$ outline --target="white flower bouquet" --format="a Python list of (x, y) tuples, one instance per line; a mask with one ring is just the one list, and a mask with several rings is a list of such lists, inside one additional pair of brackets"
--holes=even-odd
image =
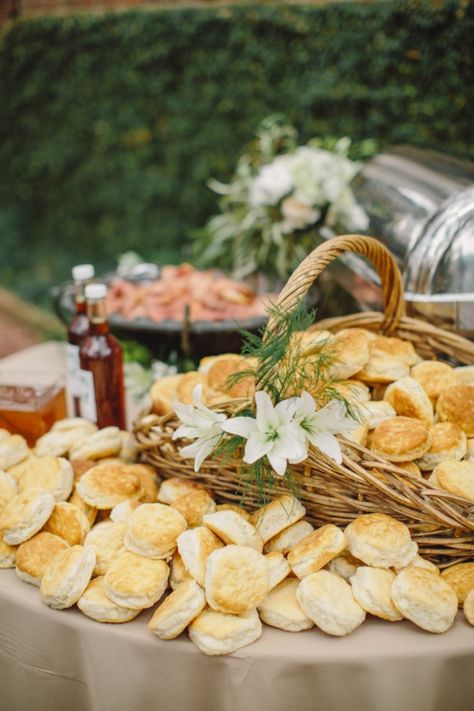
[[(355, 199), (350, 185), (363, 165), (347, 157), (352, 142), (347, 138), (324, 141), (313, 139), (306, 145), (298, 146), (296, 130), (276, 117), (270, 117), (264, 121), (249, 152), (242, 154), (232, 180), (228, 185), (212, 180), (208, 186), (222, 196), (220, 203), (221, 212), (210, 219), (205, 228), (197, 233), (197, 254), (204, 263), (223, 266), (241, 278), (259, 271), (285, 279), (302, 259), (315, 247), (318, 237), (329, 237), (341, 232), (364, 231), (368, 226), (368, 217)], [(373, 151), (373, 143), (368, 141), (362, 153)]]

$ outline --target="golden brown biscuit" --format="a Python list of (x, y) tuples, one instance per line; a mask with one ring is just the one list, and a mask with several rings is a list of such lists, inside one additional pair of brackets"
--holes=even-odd
[(81, 511), (85, 514), (90, 526), (92, 526), (96, 520), (98, 512), (96, 508), (88, 505), (80, 496), (75, 488), (72, 494), (69, 499), (69, 503), (73, 504), (75, 506)]
[(365, 566), (359, 566), (350, 581), (354, 598), (365, 611), (375, 616), (388, 621), (398, 621), (404, 618), (400, 612), (394, 605), (391, 598), (391, 588), (395, 578), (395, 573), (388, 569), (376, 568)]
[(382, 355), (375, 353), (371, 353), (369, 360), (361, 370), (356, 375), (357, 379), (367, 384), (376, 386), (390, 383), (401, 378), (406, 377), (409, 373), (409, 367), (402, 358)]
[(362, 420), (370, 431), (386, 420), (396, 416), (396, 412), (390, 403), (383, 400), (381, 401), (370, 401), (358, 406), (358, 412)]
[(91, 579), (95, 563), (95, 551), (91, 548), (86, 548), (76, 545), (58, 553), (47, 567), (41, 580), (40, 592), (46, 604), (55, 609), (65, 609), (75, 604), (84, 592)]
[(212, 513), (204, 516), (203, 522), (205, 526), (215, 533), (225, 543), (251, 547), (261, 552), (263, 548), (263, 541), (251, 523), (243, 518), (240, 514), (228, 510)]
[(219, 511), (228, 510), (233, 511), (237, 513), (245, 519), (245, 520), (250, 521), (251, 516), (242, 506), (235, 504), (218, 504), (215, 511)]
[(209, 369), (207, 375), (207, 380), (209, 387), (214, 391), (224, 392), (230, 398), (249, 398), (253, 397), (255, 390), (255, 378), (251, 375), (237, 379), (233, 377), (238, 373), (249, 370), (250, 366), (248, 362), (245, 358), (232, 356), (226, 358), (222, 358), (213, 363)]
[(37, 440), (35, 444), (35, 453), (39, 456), (66, 456), (71, 448), (93, 433), (97, 432), (97, 425), (85, 419), (77, 417), (78, 418), (67, 418), (54, 423), (51, 430)]
[(443, 461), (450, 460), (462, 460), (467, 451), (467, 442), (465, 433), (454, 423), (445, 422), (441, 422), (430, 427), (431, 447), (417, 462), (420, 468), (425, 471), (430, 471)]
[(189, 636), (192, 642), (203, 652), (208, 655), (222, 655), (231, 653), (256, 641), (262, 635), (262, 625), (256, 610), (252, 610), (244, 615), (230, 615), (206, 608), (192, 622), (189, 627)]
[(419, 358), (415, 351), (413, 344), (409, 341), (402, 340), (396, 337), (390, 337), (377, 335), (370, 343), (371, 356), (377, 356), (389, 358), (396, 358), (401, 360), (410, 367), (419, 362)]
[(457, 384), (466, 385), (474, 385), (474, 365), (469, 366), (455, 367), (454, 372)]
[(369, 566), (384, 568), (396, 567), (400, 568), (410, 563), (417, 553), (417, 545), (411, 540), (409, 528), (404, 524), (385, 514), (376, 513), (359, 516), (346, 527), (345, 534), (348, 548), (351, 554)]
[(0, 470), (5, 470), (18, 464), (28, 457), (30, 453), (26, 440), (20, 435), (16, 434), (0, 440)]
[[(365, 446), (367, 441), (368, 431), (368, 427), (366, 424), (362, 424), (357, 427), (344, 433), (344, 438), (351, 442), (361, 446)], [(344, 452), (344, 446), (343, 449)]]
[(82, 499), (88, 504), (98, 509), (111, 509), (117, 504), (128, 499), (140, 499), (143, 494), (143, 487), (140, 479), (133, 469), (133, 465), (120, 464), (116, 465), (108, 464), (98, 464), (83, 475), (77, 485), (77, 490)]
[(299, 584), (296, 595), (299, 603), (306, 615), (322, 630), (328, 634), (336, 636), (343, 636), (353, 631), (365, 620), (366, 613), (355, 600), (350, 586), (344, 579), (326, 570), (321, 570), (304, 578)]
[(401, 571), (396, 577), (391, 589), (392, 600), (401, 613), (405, 617), (421, 628), (434, 633), (441, 633), (446, 631), (453, 623), (456, 615), (458, 604), (456, 593), (441, 576), (424, 569), (410, 566)]
[(163, 560), (155, 560), (143, 557), (131, 552), (127, 551), (117, 556), (111, 564), (104, 578), (104, 589), (107, 596), (118, 605), (134, 609), (144, 609), (152, 606), (161, 598), (166, 589), (169, 575), (169, 568)]
[(17, 546), (11, 546), (4, 542), (0, 536), (0, 569), (15, 568), (15, 561)]
[(288, 527), (272, 538), (265, 544), (264, 552), (280, 552), (285, 555), (304, 538), (313, 532), (314, 530), (313, 526), (306, 520), (300, 520)]
[(18, 546), (16, 553), (16, 572), (19, 578), (24, 581), (39, 587), (43, 576), (47, 568), (58, 554), (69, 547), (67, 542), (62, 538), (49, 532), (42, 531), (27, 541)]
[(129, 464), (127, 470), (127, 471), (137, 475), (142, 485), (143, 492), (140, 500), (144, 503), (155, 503), (157, 500), (158, 491), (160, 482), (159, 481), (155, 468), (150, 465), (144, 464)]
[(124, 522), (128, 521), (133, 513), (141, 504), (141, 502), (136, 500), (127, 500), (115, 506), (110, 512), (110, 520), (114, 522)]
[(64, 539), (70, 546), (83, 544), (85, 538), (90, 529), (90, 524), (85, 514), (74, 505), (68, 502), (57, 502), (50, 517), (43, 528), (43, 529)]
[(297, 348), (300, 355), (305, 358), (309, 357), (318, 353), (328, 344), (329, 340), (333, 338), (333, 334), (329, 331), (325, 330), (310, 330), (306, 331), (297, 331), (291, 335), (290, 342), (288, 350), (290, 354), (296, 352)]
[(250, 520), (255, 527), (257, 532), (262, 539), (264, 543), (284, 529), (304, 517), (306, 512), (303, 506), (298, 499), (290, 494), (283, 494), (270, 502), (253, 513)]
[(418, 555), (417, 555), (409, 562), (408, 566), (404, 566), (403, 568), (399, 568), (395, 567), (394, 569), (396, 573), (400, 572), (404, 567), (416, 567), (425, 569), (439, 575), (440, 571), (438, 567), (427, 559), (425, 559)]
[(16, 479), (17, 483), (19, 483), (24, 474), (34, 461), (35, 462), (38, 458), (30, 453), (26, 458), (19, 463), (13, 466), (8, 468), (8, 473)]
[(198, 490), (206, 490), (204, 486), (196, 482), (176, 477), (171, 477), (173, 478), (166, 479), (162, 482), (158, 492), (158, 500), (160, 503), (171, 504), (179, 497), (191, 492)]
[(288, 555), (288, 561), (294, 574), (301, 579), (321, 569), (331, 560), (336, 557), (345, 549), (346, 543), (343, 531), (339, 528), (331, 524), (327, 524), (317, 529), (304, 538), (291, 549)]
[(114, 559), (123, 551), (124, 539), (127, 528), (126, 523), (107, 521), (103, 521), (93, 527), (86, 537), (84, 542), (84, 546), (93, 548), (96, 555), (94, 570), (94, 575), (105, 575)]
[(310, 629), (314, 626), (314, 622), (304, 613), (297, 599), (296, 593), (300, 582), (296, 579), (292, 578), (284, 580), (268, 593), (264, 600), (259, 604), (258, 608), (261, 619), (266, 624), (283, 630), (295, 632)]
[(439, 361), (431, 360), (427, 360), (414, 365), (411, 370), (411, 376), (418, 381), (434, 405), (442, 391), (447, 388), (457, 384), (457, 380), (455, 374), (454, 369), (446, 363)]
[(159, 415), (165, 415), (173, 411), (175, 402), (177, 398), (176, 394), (178, 384), (182, 377), (181, 373), (162, 377), (153, 384), (151, 390), (152, 408), (153, 412)]
[(456, 424), (466, 433), (467, 437), (474, 437), (474, 385), (457, 385), (443, 390), (438, 399), (436, 407), (436, 412), (441, 422), (448, 421)]
[(88, 434), (92, 434), (98, 430), (98, 428), (96, 424), (82, 417), (70, 417), (59, 420), (54, 423), (51, 428), (50, 432), (74, 432), (83, 431)]
[(422, 474), (419, 466), (413, 461), (409, 462), (397, 462), (397, 467), (401, 468), (405, 470), (414, 477), (421, 478)]
[(257, 606), (265, 597), (269, 590), (268, 563), (264, 556), (254, 549), (242, 546), (229, 545), (224, 548), (216, 550), (209, 556), (206, 569), (205, 586), (206, 598), (209, 605), (214, 610), (230, 614), (245, 614)]
[(373, 430), (369, 436), (368, 445), (374, 452), (392, 462), (401, 462), (412, 461), (421, 457), (429, 450), (431, 443), (428, 427), (420, 421), (410, 418), (398, 416), (384, 421)]
[(440, 488), (453, 494), (467, 499), (474, 502), (474, 462), (464, 461), (445, 461), (438, 465), (433, 471), (433, 476), (434, 482), (438, 484)]
[(269, 590), (271, 590), (283, 580), (291, 573), (291, 568), (287, 560), (282, 553), (275, 551), (264, 554), (268, 564), (269, 586)]
[(202, 389), (202, 398), (205, 400), (208, 387), (206, 376), (199, 372), (195, 371), (191, 371), (181, 375), (176, 388), (176, 399), (180, 402), (186, 404), (193, 404), (193, 393), (194, 389), (197, 385), (201, 385)]
[(17, 545), (29, 539), (42, 528), (52, 513), (55, 503), (53, 495), (48, 492), (34, 490), (24, 492), (16, 496), (7, 503), (0, 514), (0, 532), (3, 536), (3, 540), (10, 545)]
[(90, 459), (97, 460), (118, 455), (122, 446), (122, 442), (119, 427), (110, 426), (97, 431), (85, 437), (71, 447), (69, 454), (70, 459)]
[[(183, 561), (178, 551), (176, 551), (173, 556), (169, 564), (170, 566), (170, 574), (169, 583), (172, 590), (175, 590), (182, 583), (188, 580), (193, 580), (193, 578), (186, 569)], [(205, 569), (203, 572), (202, 578), (204, 581), (205, 573)]]
[(138, 450), (136, 445), (136, 441), (132, 433), (121, 429), (120, 434), (122, 445), (120, 450), (118, 454), (119, 458), (122, 459), (128, 463), (132, 463), (136, 462), (138, 455)]
[(203, 518), (208, 514), (213, 514), (216, 510), (216, 504), (206, 491), (201, 490), (197, 490), (179, 497), (172, 502), (171, 506), (181, 513), (186, 520), (189, 527), (199, 526), (203, 524)]
[(328, 340), (324, 350), (330, 357), (332, 361), (327, 373), (332, 377), (338, 380), (344, 380), (350, 378), (363, 368), (368, 361), (370, 356), (369, 345), (369, 340), (366, 333), (363, 329), (353, 328), (341, 330)]
[(330, 561), (327, 567), (329, 571), (341, 577), (347, 581), (355, 574), (359, 566), (363, 566), (363, 562), (353, 556), (346, 550), (338, 556)]
[(453, 565), (443, 570), (441, 574), (443, 578), (454, 590), (457, 596), (459, 606), (462, 606), (468, 593), (474, 589), (474, 562), (467, 562)]
[(78, 599), (77, 606), (86, 616), (99, 622), (106, 623), (121, 623), (129, 621), (135, 618), (142, 611), (138, 609), (131, 609), (115, 603), (106, 595), (104, 585), (104, 576), (100, 576), (91, 580), (82, 596)]
[(466, 618), (469, 623), (474, 626), (474, 589), (472, 589), (467, 595), (464, 602), (463, 606), (463, 610)]
[(188, 572), (201, 586), (205, 586), (205, 578), (207, 565), (207, 561), (211, 553), (218, 549), (223, 547), (222, 543), (207, 527), (197, 527), (183, 532), (177, 539), (178, 550), (185, 568)]
[(165, 640), (169, 640), (178, 637), (191, 622), (202, 612), (206, 605), (206, 598), (203, 590), (193, 579), (183, 583), (169, 595), (157, 609), (148, 624), (148, 628), (159, 638)]
[(0, 513), (5, 505), (19, 493), (16, 479), (8, 472), (0, 471)]
[(343, 399), (347, 400), (351, 406), (358, 407), (362, 409), (363, 405), (371, 400), (371, 395), (369, 387), (361, 381), (353, 379), (334, 383), (334, 387)]
[(417, 380), (408, 376), (389, 385), (385, 391), (384, 400), (392, 405), (398, 416), (410, 417), (418, 419), (429, 426), (433, 423), (433, 406), (428, 396), (425, 391)]
[(73, 486), (73, 472), (71, 464), (65, 459), (61, 457), (49, 456), (45, 456), (37, 459), (26, 469), (19, 483), (19, 488), (20, 492), (36, 489), (47, 491), (53, 494), (55, 501), (64, 501), (70, 496)]
[(178, 538), (187, 528), (186, 519), (178, 511), (171, 507), (160, 503), (153, 504), (143, 504), (134, 511), (127, 523), (127, 529), (125, 537), (125, 545), (128, 550), (143, 556), (156, 559), (162, 559), (171, 558), (176, 548)]

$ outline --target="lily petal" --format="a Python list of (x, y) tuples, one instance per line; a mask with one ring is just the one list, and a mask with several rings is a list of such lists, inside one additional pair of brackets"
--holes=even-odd
[(257, 431), (254, 431), (247, 441), (245, 448), (243, 461), (250, 464), (253, 463), (267, 454), (273, 448), (273, 443), (271, 440), (267, 440), (263, 434)]
[(256, 410), (256, 418), (257, 426), (260, 431), (265, 431), (271, 428), (277, 428), (279, 424), (279, 421), (271, 400), (268, 394), (264, 391), (260, 391), (255, 394)]
[(309, 438), (312, 444), (334, 460), (337, 464), (341, 464), (342, 460), (342, 452), (339, 443), (333, 434), (329, 432), (323, 432), (314, 436), (308, 435), (308, 440)]
[(222, 429), (226, 432), (244, 437), (244, 438), (248, 439), (254, 431), (256, 431), (257, 424), (255, 418), (241, 416), (241, 417), (230, 418), (225, 422), (221, 424)]
[(275, 454), (274, 449), (267, 454), (268, 458), (272, 467), (276, 472), (280, 476), (284, 476), (287, 466), (287, 459), (282, 457)]

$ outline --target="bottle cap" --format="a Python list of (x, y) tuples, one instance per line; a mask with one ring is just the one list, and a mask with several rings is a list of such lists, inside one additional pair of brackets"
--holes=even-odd
[(85, 298), (88, 300), (96, 300), (101, 299), (106, 297), (107, 291), (107, 285), (100, 283), (95, 283), (93, 284), (89, 284), (85, 286)]
[(81, 282), (90, 279), (94, 276), (95, 272), (93, 264), (83, 264), (73, 267), (72, 272), (73, 279), (77, 282)]

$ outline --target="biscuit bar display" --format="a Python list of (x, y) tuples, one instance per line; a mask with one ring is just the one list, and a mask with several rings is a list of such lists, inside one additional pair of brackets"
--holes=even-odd
[[(263, 624), (290, 632), (324, 633), (337, 637), (352, 633), (369, 615), (395, 623), (406, 618), (425, 631), (439, 633), (451, 627), (458, 606), (464, 605), (466, 619), (472, 616), (473, 562), (451, 566), (440, 575), (437, 566), (417, 554), (417, 547), (406, 525), (383, 513), (359, 515), (345, 529), (330, 522), (315, 528), (305, 517), (305, 509), (294, 495), (282, 494), (252, 513), (235, 504), (217, 504), (212, 495), (196, 482), (173, 477), (160, 484), (154, 468), (115, 457), (75, 465), (76, 478), (55, 454), (42, 457), (30, 455), (0, 478), (4, 500), (1, 516), (0, 568), (15, 567), (19, 579), (38, 587), (45, 604), (58, 610), (76, 606), (86, 616), (99, 623), (125, 623), (140, 616), (141, 611), (153, 608), (147, 627), (160, 640), (173, 640), (188, 629), (190, 639), (205, 655), (229, 654), (259, 639)], [(464, 442), (462, 429), (453, 423), (440, 423), (431, 427), (446, 439)], [(55, 501), (61, 471), (71, 473), (72, 491), (68, 501)], [(448, 487), (455, 481), (453, 460), (443, 461), (434, 468)], [(99, 520), (88, 519), (86, 511), (96, 512), (95, 504), (101, 508)], [(468, 467), (473, 465), (466, 459), (454, 463)]]

